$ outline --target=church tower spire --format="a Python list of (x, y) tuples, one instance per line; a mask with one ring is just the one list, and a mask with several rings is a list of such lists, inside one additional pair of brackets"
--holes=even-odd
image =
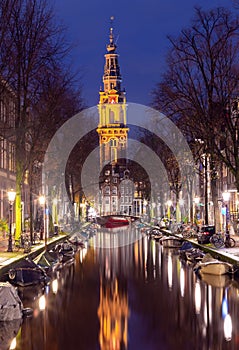
[(121, 86), (122, 80), (120, 71), (119, 60), (118, 61), (119, 56), (115, 49), (117, 48), (113, 32), (113, 17), (111, 17), (111, 24), (109, 38), (109, 42), (107, 46), (107, 52), (105, 55), (105, 60), (103, 80), (104, 90), (99, 92), (100, 97), (98, 106), (99, 114), (99, 123), (97, 131), (99, 136), (100, 152), (100, 162), (101, 169), (108, 163), (115, 165), (119, 158), (126, 158), (127, 139), (128, 131), (129, 130), (126, 124), (126, 95), (125, 90), (122, 90)]
[(113, 32), (113, 18), (111, 18), (111, 24), (109, 38), (109, 42), (106, 48), (103, 82), (104, 90), (99, 92), (99, 102), (98, 106), (99, 116), (99, 122), (97, 130), (99, 137), (100, 159), (100, 169), (101, 173), (100, 186), (101, 193), (100, 210), (101, 214), (115, 214), (120, 211), (120, 193), (119, 186), (121, 179), (121, 174), (126, 168), (126, 157), (128, 133), (129, 129), (127, 126), (126, 115), (126, 94), (121, 86), (122, 80), (121, 76), (116, 43)]
[[(103, 79), (104, 87), (104, 92), (108, 92), (110, 90), (115, 89), (118, 93), (121, 92), (121, 84), (122, 80), (120, 71), (120, 67), (118, 61), (119, 56), (116, 51), (117, 48), (116, 43), (114, 39), (113, 28), (113, 17), (111, 17), (111, 24), (109, 38), (109, 43), (106, 48), (107, 48), (107, 52), (105, 55), (105, 62)], [(121, 94), (121, 98), (119, 102), (123, 102), (123, 100), (124, 94)]]

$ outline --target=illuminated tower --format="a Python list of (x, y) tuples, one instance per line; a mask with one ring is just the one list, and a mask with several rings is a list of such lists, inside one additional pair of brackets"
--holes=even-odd
[(120, 195), (119, 186), (121, 179), (121, 175), (126, 169), (126, 161), (127, 141), (129, 128), (127, 127), (126, 114), (127, 105), (126, 104), (126, 95), (125, 91), (121, 86), (122, 79), (118, 60), (119, 56), (116, 51), (116, 43), (114, 39), (112, 23), (111, 24), (109, 42), (105, 56), (105, 62), (103, 80), (103, 88), (99, 93), (100, 97), (98, 106), (99, 116), (99, 122), (97, 130), (99, 136), (100, 156), (100, 168), (101, 172), (100, 187), (101, 191), (100, 213), (104, 215), (111, 214), (115, 214), (121, 212), (120, 201)]
[(107, 46), (107, 52), (105, 55), (105, 62), (103, 80), (103, 89), (99, 93), (100, 97), (98, 106), (99, 116), (99, 123), (97, 131), (99, 136), (100, 154), (100, 166), (101, 171), (105, 165), (110, 163), (112, 166), (116, 165), (118, 159), (122, 158), (126, 158), (127, 138), (128, 130), (126, 123), (126, 95), (125, 90), (122, 90), (121, 86), (122, 78), (121, 80), (120, 67), (118, 61), (119, 56), (116, 52), (116, 44), (114, 40), (113, 29), (111, 25), (109, 39), (109, 43)]

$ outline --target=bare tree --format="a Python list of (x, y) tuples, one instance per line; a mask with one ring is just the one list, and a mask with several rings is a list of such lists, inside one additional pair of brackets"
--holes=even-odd
[[(26, 171), (34, 158), (29, 158), (35, 154), (37, 143), (38, 129), (43, 133), (48, 123), (48, 130), (50, 130), (50, 125), (57, 121), (49, 118), (49, 114), (56, 116), (57, 109), (56, 102), (59, 101), (59, 95), (67, 99), (66, 79), (61, 79), (64, 78), (62, 61), (69, 51), (69, 47), (66, 43), (64, 36), (65, 31), (63, 27), (57, 24), (54, 17), (53, 10), (47, 0), (3, 0), (0, 4), (0, 12), (5, 22), (5, 26), (1, 26), (0, 33), (1, 56), (0, 69), (0, 74), (2, 74), (15, 93), (17, 102), (16, 120), (15, 127), (16, 159), (16, 238), (19, 239), (21, 228), (21, 190)], [(58, 91), (55, 91), (55, 97), (58, 97), (55, 101), (51, 98), (43, 106), (42, 101), (47, 82), (56, 82), (60, 72), (61, 82), (65, 84), (61, 92), (58, 85)], [(26, 144), (31, 144), (31, 152), (26, 150)], [(41, 102), (41, 111), (36, 115), (37, 105), (38, 110)], [(66, 116), (61, 113), (60, 115), (63, 120)], [(50, 89), (46, 90), (50, 95)], [(34, 121), (33, 125), (31, 117)]]
[[(159, 83), (153, 93), (153, 105), (175, 119), (180, 127), (190, 140), (203, 139), (203, 152), (209, 154), (210, 170), (212, 174), (216, 173), (216, 165), (218, 160), (224, 163), (235, 177), (237, 190), (239, 190), (239, 162), (238, 149), (239, 145), (238, 132), (238, 124), (230, 115), (225, 119), (225, 111), (232, 97), (238, 94), (239, 70), (238, 64), (239, 54), (239, 19), (224, 8), (217, 8), (207, 12), (196, 7), (194, 18), (190, 27), (182, 30), (178, 38), (169, 38), (172, 46), (168, 56), (168, 67), (161, 83)], [(216, 176), (211, 176), (211, 185), (214, 207), (218, 208), (216, 185)], [(224, 143), (224, 150), (222, 150), (222, 139)], [(215, 213), (216, 218), (219, 213)]]
[(78, 112), (83, 109), (84, 105), (81, 96), (79, 81), (77, 79), (77, 84), (78, 88), (76, 89), (74, 85), (76, 82), (72, 74), (64, 72), (60, 69), (57, 74), (53, 76), (48, 74), (44, 75), (42, 83), (42, 91), (38, 96), (36, 103), (35, 105), (32, 101), (29, 120), (26, 137), (27, 137), (28, 153), (26, 160), (26, 164), (29, 174), (30, 211), (30, 229), (31, 237), (33, 237), (33, 194), (37, 195), (41, 194), (42, 188), (40, 179), (41, 167), (48, 144), (56, 131), (66, 120), (70, 118)]

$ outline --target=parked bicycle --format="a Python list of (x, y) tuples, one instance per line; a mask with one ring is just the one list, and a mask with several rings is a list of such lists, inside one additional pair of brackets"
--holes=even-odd
[(227, 248), (231, 248), (235, 247), (236, 242), (235, 241), (229, 234), (225, 234), (225, 239), (223, 233), (219, 232), (217, 233), (216, 233), (210, 238), (210, 242), (217, 248), (222, 248), (224, 245)]
[(41, 242), (41, 240), (40, 237), (41, 239), (40, 235), (41, 235), (39, 231), (34, 231), (33, 234), (33, 244), (40, 244)]
[(31, 241), (29, 235), (26, 233), (21, 233), (20, 240), (15, 240), (15, 247), (17, 250), (22, 249), (24, 249), (24, 253), (29, 253), (31, 250)]
[(177, 233), (182, 234), (183, 238), (188, 239), (186, 238), (196, 237), (197, 235), (198, 229), (196, 225), (192, 224), (185, 224), (183, 225), (182, 225), (178, 228)]

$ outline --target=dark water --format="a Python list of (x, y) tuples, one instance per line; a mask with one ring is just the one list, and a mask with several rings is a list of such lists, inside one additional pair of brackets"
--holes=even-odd
[[(227, 276), (217, 277), (208, 276), (208, 281), (203, 281), (198, 279), (190, 266), (180, 261), (177, 250), (162, 248), (159, 244), (147, 237), (142, 237), (135, 242), (118, 248), (117, 234), (105, 235), (101, 232), (89, 242), (88, 247), (78, 252), (74, 263), (63, 268), (45, 290), (35, 288), (19, 290), (25, 306), (31, 306), (34, 310), (33, 316), (24, 320), (17, 334), (15, 350), (86, 350), (153, 349), (171, 350), (176, 349), (206, 349), (239, 349), (239, 283)], [(115, 248), (97, 248), (102, 239), (107, 241), (107, 245)], [(39, 300), (45, 303), (40, 311)], [(119, 234), (131, 235), (127, 230)]]

